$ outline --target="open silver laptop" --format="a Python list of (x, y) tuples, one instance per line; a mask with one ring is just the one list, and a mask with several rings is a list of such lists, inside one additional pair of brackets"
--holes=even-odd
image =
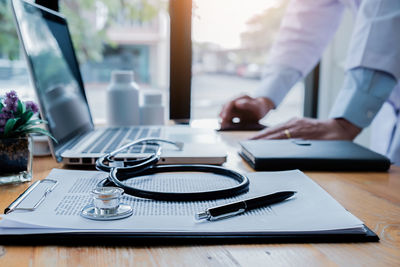
[[(196, 129), (185, 126), (145, 126), (95, 129), (84, 90), (84, 86), (65, 17), (58, 13), (34, 4), (20, 0), (12, 0), (14, 15), (19, 35), (26, 57), (32, 80), (39, 102), (42, 117), (49, 122), (47, 127), (50, 132), (58, 141), (57, 143), (51, 141), (51, 148), (54, 158), (67, 164), (88, 165), (94, 164), (98, 157), (119, 147), (133, 140), (146, 137), (159, 137), (184, 143), (183, 151), (178, 151), (173, 146), (163, 145), (161, 164), (179, 163), (220, 164), (226, 161), (226, 152), (221, 145), (219, 138), (212, 130)], [(153, 153), (155, 148), (150, 146), (135, 146), (119, 155), (120, 158), (129, 159), (139, 158)]]

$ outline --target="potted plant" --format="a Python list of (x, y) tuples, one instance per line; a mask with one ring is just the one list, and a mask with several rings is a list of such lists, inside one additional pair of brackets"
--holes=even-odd
[(32, 177), (32, 155), (33, 143), (31, 134), (43, 134), (49, 136), (54, 139), (47, 131), (37, 126), (46, 122), (33, 116), (38, 113), (38, 106), (32, 101), (28, 101), (24, 102), (19, 99), (15, 91), (11, 91), (0, 97), (0, 184), (21, 182), (30, 181)]

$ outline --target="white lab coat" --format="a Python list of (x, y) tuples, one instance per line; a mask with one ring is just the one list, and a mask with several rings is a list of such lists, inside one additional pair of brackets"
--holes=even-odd
[[(335, 33), (340, 23), (344, 8), (350, 8), (356, 17), (355, 26), (350, 47), (348, 53), (346, 68), (350, 69), (358, 67), (365, 67), (387, 72), (395, 77), (399, 82), (400, 78), (400, 0), (291, 0), (281, 26), (280, 33), (270, 53), (269, 64), (284, 66), (298, 70), (304, 76), (314, 68), (321, 56), (323, 51)], [(372, 147), (382, 153), (387, 154), (392, 158), (397, 158), (396, 162), (400, 162), (400, 121), (399, 117), (400, 99), (400, 85), (398, 84), (373, 123), (373, 134)]]

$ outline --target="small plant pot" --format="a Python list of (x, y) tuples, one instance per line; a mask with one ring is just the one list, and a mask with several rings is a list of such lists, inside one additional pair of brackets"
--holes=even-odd
[(26, 137), (10, 138), (0, 138), (0, 185), (2, 184), (19, 183), (24, 182), (31, 181), (32, 177), (33, 142), (31, 136)]

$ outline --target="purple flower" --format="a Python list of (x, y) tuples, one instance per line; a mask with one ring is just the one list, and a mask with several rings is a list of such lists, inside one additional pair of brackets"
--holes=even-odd
[[(28, 122), (32, 119), (32, 113), (38, 113), (39, 108), (35, 102), (31, 101), (26, 101), (22, 102), (18, 97), (16, 92), (12, 90), (5, 94), (5, 96), (0, 96), (0, 138), (17, 137), (21, 136), (25, 136), (32, 133), (44, 134), (48, 135), (55, 140), (49, 133), (43, 131), (42, 129), (36, 127)], [(8, 124), (7, 133), (4, 132), (6, 128), (7, 122)], [(40, 120), (35, 122), (41, 122)]]
[(11, 92), (6, 93), (6, 98), (17, 98), (17, 93), (13, 90), (9, 91)]
[(6, 96), (4, 102), (4, 106), (2, 110), (4, 112), (13, 112), (17, 111), (18, 103), (18, 98), (16, 92), (12, 90), (13, 91), (9, 91), (11, 92), (6, 93)]
[(3, 133), (4, 131), (4, 127), (6, 124), (8, 120), (9, 119), (14, 117), (12, 113), (8, 112), (6, 113), (0, 113), (0, 133)]
[(37, 113), (39, 109), (38, 108), (37, 104), (32, 101), (27, 101), (25, 102), (26, 108), (27, 110), (31, 110), (33, 113)]
[(11, 118), (11, 114), (7, 113), (0, 113), (0, 126), (4, 126), (6, 124), (8, 119)]

